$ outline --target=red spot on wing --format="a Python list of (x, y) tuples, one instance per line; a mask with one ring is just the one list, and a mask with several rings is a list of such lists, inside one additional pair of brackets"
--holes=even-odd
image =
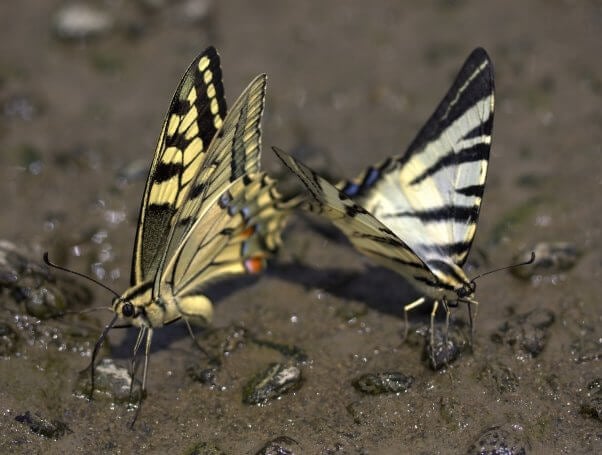
[(244, 266), (247, 272), (252, 274), (256, 274), (261, 272), (264, 268), (265, 264), (265, 259), (258, 257), (252, 257), (244, 261)]

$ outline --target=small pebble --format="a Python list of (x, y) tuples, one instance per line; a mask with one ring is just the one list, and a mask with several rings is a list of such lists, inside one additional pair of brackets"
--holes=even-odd
[(102, 396), (109, 398), (112, 402), (127, 403), (137, 403), (140, 399), (142, 392), (141, 382), (137, 378), (131, 386), (131, 376), (127, 368), (119, 366), (111, 359), (105, 358), (96, 366), (94, 374), (94, 390), (91, 395), (91, 374), (89, 369), (81, 370), (76, 386), (75, 395), (87, 398)]
[(517, 263), (524, 262), (529, 260), (533, 251), (535, 254), (535, 259), (533, 263), (528, 265), (510, 268), (510, 272), (515, 276), (522, 279), (528, 279), (536, 275), (553, 275), (568, 270), (573, 267), (581, 254), (573, 244), (566, 242), (541, 242), (519, 254), (513, 259)]
[[(450, 325), (446, 338), (446, 328), (435, 328), (434, 339), (434, 345), (431, 345), (431, 339), (430, 332), (426, 331), (425, 342), (423, 353), (423, 358), (432, 370), (437, 371), (455, 361), (460, 355), (467, 345), (467, 343), (458, 330)], [(445, 342), (447, 337), (447, 345)]]
[(105, 34), (111, 30), (114, 24), (113, 18), (109, 14), (105, 12), (82, 3), (74, 3), (66, 6), (57, 12), (54, 19), (54, 31), (59, 38), (66, 40), (78, 40), (98, 37)]
[(491, 427), (483, 431), (476, 441), (471, 445), (467, 451), (467, 455), (526, 455), (527, 451), (525, 445), (521, 440), (519, 433), (523, 428), (519, 425), (515, 425), (510, 427), (504, 426), (497, 426)]
[(486, 365), (481, 371), (478, 376), (479, 381), (486, 381), (500, 393), (514, 392), (518, 389), (519, 379), (517, 375), (508, 367), (500, 362), (493, 362)]
[(243, 403), (248, 404), (260, 404), (279, 397), (283, 394), (297, 389), (300, 387), (302, 379), (301, 370), (298, 366), (291, 364), (273, 363), (265, 370), (259, 373), (248, 382), (243, 389)]
[(28, 425), (32, 432), (50, 439), (58, 439), (68, 433), (72, 433), (69, 427), (63, 422), (54, 419), (50, 420), (44, 418), (37, 414), (31, 414), (28, 410), (25, 414), (16, 416), (15, 420), (21, 423)]
[(18, 342), (19, 340), (19, 336), (14, 327), (6, 322), (0, 321), (0, 357), (8, 357), (16, 351)]
[(503, 323), (491, 337), (494, 342), (508, 345), (533, 357), (538, 356), (543, 350), (547, 341), (547, 330), (553, 323), (555, 319), (554, 313), (545, 309), (536, 309), (528, 313), (515, 315)]
[(359, 391), (365, 394), (376, 395), (390, 393), (398, 393), (405, 392), (410, 388), (414, 381), (414, 377), (397, 372), (385, 372), (381, 373), (365, 374), (352, 381), (353, 386)]
[(213, 0), (186, 0), (181, 3), (180, 7), (180, 11), (182, 16), (185, 21), (192, 23), (200, 23), (204, 21), (209, 15), (212, 9), (213, 4)]
[(295, 440), (289, 437), (285, 436), (280, 436), (266, 443), (255, 455), (295, 455), (295, 453), (301, 453), (300, 451), (296, 451), (299, 447), (299, 443)]
[(589, 382), (587, 386), (586, 398), (581, 402), (580, 413), (583, 415), (602, 421), (602, 378), (598, 378)]

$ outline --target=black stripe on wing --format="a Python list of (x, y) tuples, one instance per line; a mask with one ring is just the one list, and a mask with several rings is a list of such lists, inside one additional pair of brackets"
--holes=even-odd
[(401, 217), (416, 218), (426, 224), (433, 222), (450, 221), (454, 221), (463, 222), (467, 224), (474, 223), (478, 217), (479, 207), (475, 205), (471, 206), (455, 206), (449, 205), (431, 209), (411, 211), (406, 211), (388, 214), (383, 214), (379, 216), (382, 218), (396, 218)]
[[(212, 104), (213, 99), (217, 103), (217, 112), (221, 113), (224, 118), (227, 110), (219, 56), (214, 47), (209, 47), (193, 61), (188, 70), (172, 101), (169, 112), (173, 114), (184, 115), (189, 112), (193, 104), (197, 111), (196, 121), (199, 132), (197, 136), (202, 140), (205, 151), (217, 131), (212, 110), (216, 108)], [(191, 140), (184, 138), (184, 134), (177, 133), (172, 136), (166, 138), (166, 147), (175, 146), (182, 150)], [(208, 82), (214, 86), (215, 94), (211, 99), (207, 94), (205, 76), (207, 72), (212, 75), (212, 79)], [(196, 89), (196, 99), (192, 104), (181, 96), (191, 89), (190, 84)], [(208, 58), (209, 63), (203, 72), (197, 69), (201, 58)], [(185, 79), (190, 76), (190, 80)]]
[(441, 170), (448, 167), (454, 167), (463, 163), (477, 162), (487, 158), (490, 148), (489, 144), (481, 142), (460, 151), (454, 150), (450, 150), (449, 153), (440, 158), (431, 166), (422, 173), (413, 179), (410, 183), (412, 185), (418, 184), (427, 178), (435, 174)]
[(473, 197), (477, 197), (481, 198), (483, 196), (484, 188), (484, 184), (480, 185), (471, 185), (464, 187), (454, 189), (456, 193), (466, 196)]
[[(468, 57), (449, 90), (432, 115), (411, 143), (403, 157), (398, 160), (402, 163), (407, 162), (413, 154), (422, 150), (430, 142), (435, 140), (461, 116), (481, 100), (491, 95), (493, 91), (493, 71), (492, 64), (485, 50), (477, 47)], [(493, 115), (488, 120), (477, 125), (466, 137), (477, 137), (483, 135), (491, 135), (493, 123)], [(482, 157), (487, 159), (489, 150), (487, 147), (486, 154)]]

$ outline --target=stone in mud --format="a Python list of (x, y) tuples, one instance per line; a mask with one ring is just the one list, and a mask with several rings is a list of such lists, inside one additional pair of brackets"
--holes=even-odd
[(476, 441), (471, 445), (467, 451), (467, 455), (525, 455), (528, 448), (518, 433), (520, 426), (515, 425), (510, 427), (504, 426), (497, 426), (491, 427), (483, 431)]
[(213, 0), (184, 0), (179, 6), (181, 16), (184, 21), (191, 23), (201, 23), (209, 17), (213, 6)]
[(359, 424), (357, 425), (364, 424), (367, 420), (365, 412), (361, 408), (361, 401), (357, 401), (351, 403), (346, 406), (346, 410), (353, 419), (354, 423)]
[(243, 403), (248, 404), (260, 404), (279, 397), (283, 394), (299, 388), (302, 380), (301, 369), (297, 366), (293, 364), (271, 363), (267, 369), (257, 374), (247, 383), (243, 389)]
[(28, 425), (32, 432), (50, 439), (59, 439), (67, 433), (72, 433), (72, 430), (63, 422), (53, 419), (49, 420), (44, 418), (37, 414), (31, 414), (28, 410), (25, 414), (16, 416), (15, 420), (26, 425)]
[(62, 315), (66, 308), (65, 297), (55, 284), (44, 266), (27, 258), (16, 245), (6, 241), (0, 241), (0, 289), (8, 290), (8, 299), (2, 303), (6, 307), (12, 304), (12, 308), (6, 308), (15, 312), (20, 312), (24, 309), (27, 314), (42, 319), (48, 319)]
[(596, 419), (602, 421), (602, 378), (598, 378), (589, 382), (587, 386), (586, 398), (581, 402), (580, 412), (582, 415), (591, 417)]
[(456, 360), (468, 344), (461, 334), (458, 329), (454, 328), (450, 325), (446, 335), (446, 329), (435, 327), (434, 338), (434, 345), (431, 344), (431, 339), (430, 332), (426, 332), (423, 354), (423, 358), (431, 369), (436, 371), (448, 365)]
[(61, 316), (65, 313), (67, 305), (63, 296), (57, 288), (47, 285), (36, 289), (32, 288), (22, 287), (18, 288), (18, 293), (13, 294), (24, 301), (26, 313), (30, 315), (43, 320)]
[[(3, 116), (13, 119), (18, 119), (24, 121), (31, 121), (40, 111), (39, 103), (33, 100), (31, 96), (23, 94), (15, 94), (3, 102), (2, 109), (1, 109)], [(34, 164), (30, 160), (29, 165)]]
[(566, 242), (542, 242), (518, 254), (514, 259), (515, 263), (525, 262), (529, 260), (533, 251), (535, 254), (535, 259), (533, 263), (527, 266), (510, 268), (510, 272), (515, 276), (522, 279), (528, 279), (536, 275), (550, 275), (562, 272), (568, 270), (574, 266), (580, 255), (579, 251), (573, 244)]
[(399, 393), (407, 391), (410, 388), (414, 381), (414, 377), (397, 372), (383, 372), (381, 373), (373, 373), (361, 375), (361, 376), (352, 381), (353, 386), (359, 391), (365, 394), (376, 395), (391, 393)]
[(249, 335), (247, 329), (239, 325), (233, 324), (225, 327), (215, 328), (209, 328), (202, 332), (199, 343), (203, 350), (206, 351), (212, 363), (220, 364), (223, 358), (244, 347), (249, 340)]
[(119, 366), (111, 359), (104, 359), (95, 367), (94, 376), (94, 390), (91, 392), (91, 375), (89, 367), (80, 372), (78, 380), (75, 387), (75, 395), (83, 397), (90, 398), (104, 397), (114, 402), (123, 403), (138, 403), (141, 398), (142, 391), (141, 382), (136, 378), (132, 384), (130, 373), (127, 368)]
[(493, 341), (502, 344), (506, 344), (533, 357), (538, 356), (543, 350), (547, 341), (547, 330), (553, 323), (555, 319), (554, 313), (545, 309), (536, 309), (527, 313), (515, 315), (503, 323), (491, 337)]
[(493, 362), (487, 364), (479, 373), (478, 378), (480, 381), (484, 381), (496, 389), (499, 393), (514, 392), (518, 389), (519, 381), (518, 377), (512, 370), (512, 369), (500, 362)]
[(256, 452), (256, 455), (295, 455), (295, 453), (301, 453), (298, 451), (294, 451), (299, 449), (299, 443), (295, 440), (289, 437), (285, 436), (280, 436), (266, 443), (260, 450)]
[(46, 266), (38, 262), (29, 259), (22, 249), (7, 241), (0, 240), (0, 290), (5, 290), (7, 298), (2, 300), (2, 306), (11, 313), (25, 313), (43, 320), (55, 318), (64, 314), (67, 307), (67, 301), (71, 303), (88, 302), (92, 299), (91, 294), (88, 288), (72, 280), (66, 279), (57, 280), (54, 276), (50, 274)]
[(12, 325), (4, 321), (0, 321), (0, 357), (8, 357), (12, 354), (17, 350), (17, 345), (19, 341), (19, 336), (18, 334)]
[(189, 455), (226, 455), (226, 452), (223, 451), (218, 447), (212, 444), (204, 442), (200, 442), (196, 444), (184, 454)]
[(55, 14), (53, 27), (55, 34), (60, 38), (66, 40), (77, 40), (95, 38), (103, 35), (110, 31), (114, 24), (113, 18), (107, 13), (96, 8), (80, 3), (73, 3), (64, 7)]

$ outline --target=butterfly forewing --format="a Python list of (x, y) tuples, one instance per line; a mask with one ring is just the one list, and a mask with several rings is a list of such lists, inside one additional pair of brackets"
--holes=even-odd
[(202, 165), (207, 153), (207, 149), (217, 130), (221, 127), (226, 114), (226, 106), (219, 57), (215, 49), (210, 47), (195, 59), (186, 72), (175, 93), (162, 129), (147, 181), (141, 208), (133, 256), (131, 285), (135, 285), (152, 278), (156, 273), (163, 256), (163, 249), (168, 240), (173, 218), (182, 204), (184, 195), (188, 187)]
[(427, 123), (420, 131), (403, 156), (387, 160), (379, 166), (371, 167), (353, 182), (347, 182), (340, 185), (344, 192), (359, 203), (407, 242), (414, 252), (425, 261), (452, 261), (459, 266), (465, 262), (474, 236), (485, 183), (492, 132), (494, 99), (493, 73), (491, 61), (483, 49), (476, 49), (468, 58), (450, 89)]

